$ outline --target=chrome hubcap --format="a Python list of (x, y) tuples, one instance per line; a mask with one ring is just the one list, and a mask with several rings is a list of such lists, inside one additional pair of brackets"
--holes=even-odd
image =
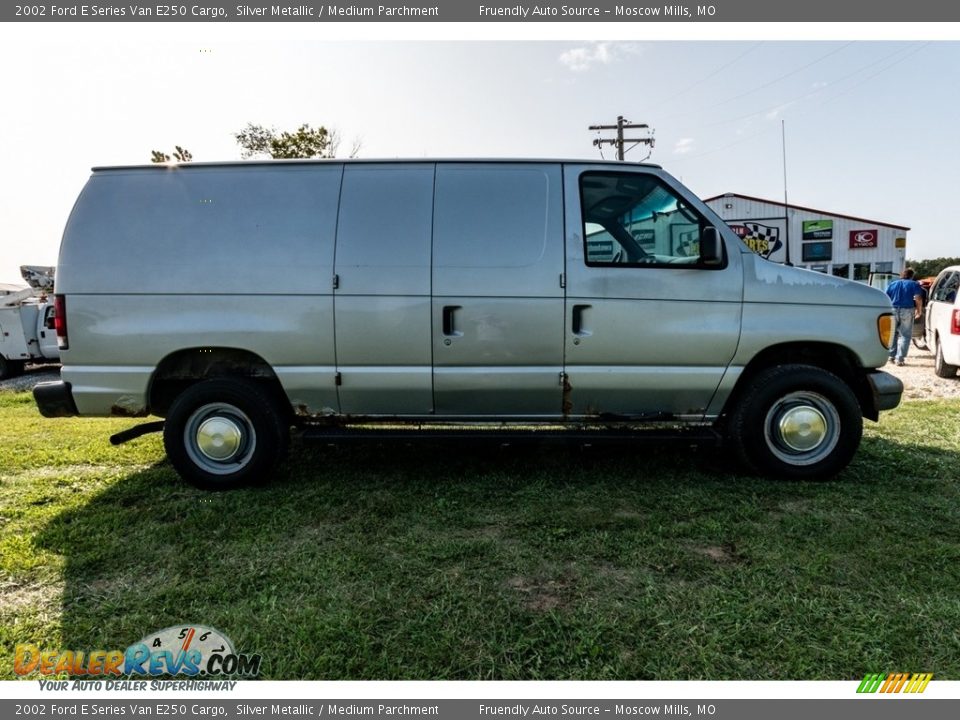
[(764, 433), (768, 449), (779, 459), (791, 465), (800, 466), (811, 465), (823, 460), (831, 454), (839, 443), (841, 432), (840, 416), (834, 404), (825, 396), (810, 391), (798, 391), (787, 394), (770, 407), (764, 422)]
[(187, 420), (183, 436), (186, 451), (192, 461), (201, 469), (212, 474), (227, 475), (242, 470), (254, 457), (257, 446), (257, 438), (255, 428), (249, 417), (233, 404), (219, 402), (205, 405), (195, 410)]
[(780, 417), (779, 428), (780, 437), (786, 446), (798, 452), (806, 452), (815, 448), (823, 442), (827, 433), (827, 422), (825, 417), (817, 408), (810, 406), (799, 406), (788, 410)]
[(243, 432), (239, 425), (230, 418), (222, 417), (212, 417), (202, 422), (197, 430), (196, 440), (198, 448), (201, 453), (212, 460), (222, 462), (228, 460), (239, 452), (243, 439)]

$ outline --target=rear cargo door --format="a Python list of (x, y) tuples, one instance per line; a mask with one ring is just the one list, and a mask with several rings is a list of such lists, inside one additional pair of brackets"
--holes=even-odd
[(430, 271), (434, 170), (433, 163), (391, 164), (348, 164), (344, 171), (336, 240), (334, 309), (340, 410), (343, 415), (375, 415), (424, 416), (433, 412)]
[(478, 419), (490, 417), (549, 418), (561, 415), (563, 355), (563, 214), (562, 179), (559, 164), (512, 163), (438, 163), (436, 174), (433, 240), (433, 298), (432, 309), (434, 382), (434, 402), (437, 415)]

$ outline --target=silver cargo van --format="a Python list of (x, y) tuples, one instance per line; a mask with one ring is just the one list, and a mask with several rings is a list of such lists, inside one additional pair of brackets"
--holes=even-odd
[[(769, 262), (751, 252), (710, 208), (658, 166), (591, 161), (349, 161), (198, 164), (96, 169), (76, 203), (63, 236), (56, 283), (63, 382), (38, 385), (34, 396), (44, 416), (161, 416), (167, 454), (181, 475), (199, 486), (218, 489), (264, 478), (282, 453), (292, 426), (344, 434), (359, 426), (478, 428), (507, 434), (547, 425), (570, 432), (682, 431), (729, 441), (750, 469), (777, 477), (830, 477), (848, 464), (859, 445), (863, 420), (898, 405), (903, 385), (884, 371), (892, 327), (889, 299), (875, 288)], [(153, 422), (115, 440), (161, 428)]]

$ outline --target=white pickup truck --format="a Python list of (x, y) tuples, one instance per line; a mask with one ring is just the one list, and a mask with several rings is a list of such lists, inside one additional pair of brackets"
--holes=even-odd
[(26, 362), (59, 362), (55, 326), (55, 303), (47, 300), (47, 292), (52, 293), (53, 277), (53, 267), (21, 266), (21, 272), (30, 286), (17, 290), (11, 289), (0, 295), (0, 380), (21, 374)]

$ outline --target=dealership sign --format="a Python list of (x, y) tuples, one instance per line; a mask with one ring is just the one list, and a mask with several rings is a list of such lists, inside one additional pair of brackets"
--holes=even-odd
[(852, 230), (849, 234), (849, 249), (866, 248), (874, 248), (878, 247), (878, 230), (873, 229), (867, 230)]
[(746, 221), (729, 221), (729, 226), (744, 242), (752, 251), (767, 259), (777, 262), (784, 262), (782, 249), (784, 244), (781, 238), (781, 227)]
[(832, 239), (833, 224), (833, 220), (810, 220), (802, 222), (802, 240), (819, 240)]

